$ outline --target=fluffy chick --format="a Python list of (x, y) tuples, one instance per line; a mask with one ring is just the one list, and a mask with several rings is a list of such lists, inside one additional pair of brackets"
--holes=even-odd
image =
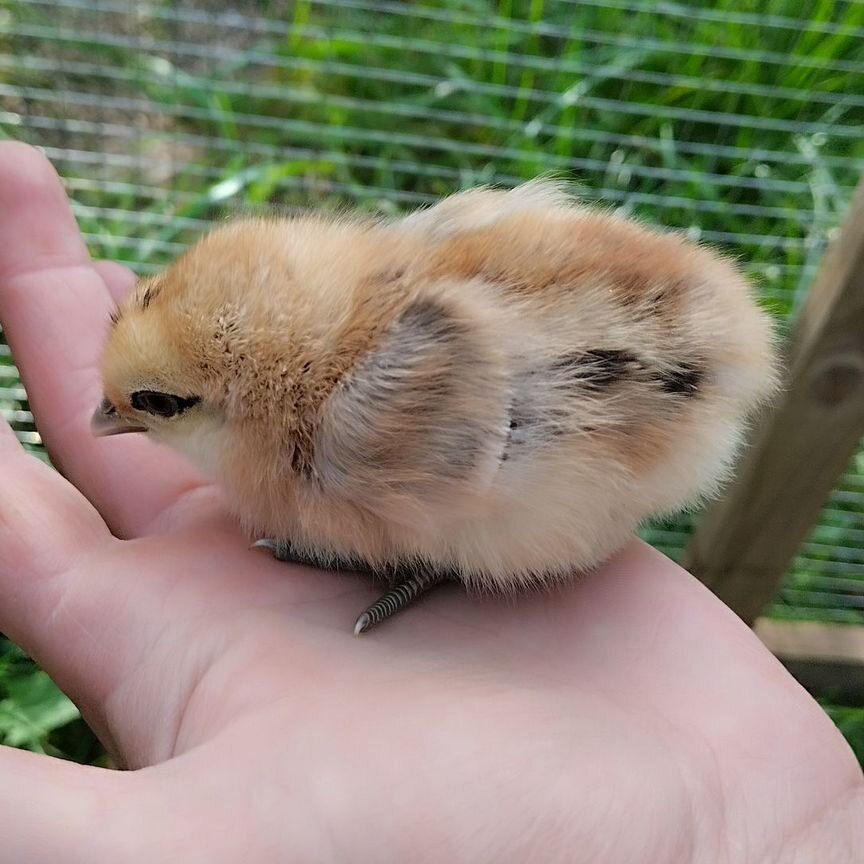
[(447, 575), (477, 589), (509, 590), (564, 580), (605, 560), (649, 517), (674, 512), (716, 492), (729, 471), (750, 413), (768, 398), (776, 384), (773, 330), (733, 263), (680, 237), (580, 206), (552, 183), (534, 182), (510, 191), (475, 189), (394, 222), (357, 217), (242, 219), (214, 229), (160, 275), (144, 279), (114, 317), (103, 364), (105, 399), (93, 417), (95, 432), (141, 431), (181, 452), (222, 487), (243, 528), (287, 558), (328, 566), (360, 566), (405, 583), (357, 623), (360, 631)]

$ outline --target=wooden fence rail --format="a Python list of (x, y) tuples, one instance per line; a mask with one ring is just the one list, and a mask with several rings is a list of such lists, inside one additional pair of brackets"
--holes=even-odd
[(815, 696), (822, 696), (838, 704), (864, 707), (864, 627), (816, 622), (783, 621), (761, 617), (755, 622), (754, 630), (762, 641), (804, 687)]

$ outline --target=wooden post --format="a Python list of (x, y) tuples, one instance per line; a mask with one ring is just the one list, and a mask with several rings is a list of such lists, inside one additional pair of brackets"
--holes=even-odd
[(786, 391), (758, 426), (734, 480), (720, 500), (705, 512), (684, 555), (684, 565), (750, 624), (775, 595), (792, 557), (812, 528), (837, 479), (853, 455), (864, 432), (864, 184), (862, 180), (839, 235), (829, 249), (788, 342)]

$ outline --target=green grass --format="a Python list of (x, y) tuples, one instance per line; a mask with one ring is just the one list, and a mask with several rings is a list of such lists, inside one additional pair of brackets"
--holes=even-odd
[(844, 735), (852, 748), (859, 762), (864, 766), (864, 709), (857, 707), (851, 707), (837, 706), (822, 702), (823, 707)]
[(81, 719), (77, 709), (57, 688), (46, 673), (9, 641), (0, 639), (0, 743), (90, 764), (108, 764), (101, 746)]
[[(277, 32), (217, 28), (210, 20), (220, 4), (186, 4), (159, 2), (132, 27), (104, 1), (98, 18), (80, 11), (0, 0), (0, 115), (0, 134), (49, 146), (78, 206), (78, 218), (95, 255), (126, 261), (142, 272), (161, 266), (211, 220), (247, 207), (343, 206), (346, 202), (390, 212), (480, 181), (524, 179), (553, 168), (564, 172), (589, 199), (601, 199), (663, 225), (687, 229), (740, 257), (760, 286), (764, 303), (784, 325), (799, 307), (816, 263), (844, 212), (864, 158), (864, 135), (831, 135), (830, 124), (860, 125), (864, 114), (863, 39), (838, 31), (864, 28), (864, 3), (812, 0), (799, 27), (755, 24), (752, 16), (799, 19), (801, 0), (728, 0), (662, 4), (683, 14), (660, 14), (649, 0), (610, 0), (602, 5), (551, 0), (425, 0), (409, 16), (370, 12), (357, 0), (338, 10), (306, 0), (234, 4), (288, 25)], [(851, 485), (834, 496), (804, 557), (797, 561), (771, 614), (789, 617), (825, 616), (864, 624), (861, 609), (838, 609), (836, 595), (826, 596), (820, 566), (864, 563), (864, 459), (850, 465)], [(65, 736), (68, 705), (49, 699), (42, 676), (8, 646), (0, 670), (0, 703), (12, 712), (27, 705), (24, 716), (0, 715), (0, 739), (89, 759), (78, 738)], [(645, 532), (654, 543), (676, 557), (694, 520), (687, 518)], [(861, 713), (833, 713), (861, 753), (864, 748)], [(177, 41), (220, 47), (214, 58), (179, 54), (170, 46)], [(151, 52), (135, 50), (135, 36), (154, 41)]]

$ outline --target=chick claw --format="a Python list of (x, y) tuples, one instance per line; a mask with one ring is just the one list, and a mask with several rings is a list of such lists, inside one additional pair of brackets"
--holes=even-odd
[(277, 560), (285, 562), (303, 564), (307, 563), (295, 551), (290, 543), (286, 541), (269, 538), (264, 538), (258, 540), (251, 544), (250, 548), (264, 548), (269, 549)]
[(356, 620), (353, 633), (356, 637), (360, 635), (387, 618), (391, 617), (411, 604), (421, 595), (448, 578), (447, 574), (428, 571), (413, 574), (386, 592), (363, 612)]
[[(411, 605), (415, 600), (435, 586), (451, 578), (447, 573), (426, 570), (408, 575), (400, 582), (386, 592), (367, 608), (356, 620), (353, 633), (358, 636)], [(250, 548), (265, 548), (270, 550), (275, 558), (280, 561), (315, 566), (315, 562), (307, 560), (294, 549), (290, 542), (271, 538), (263, 538), (253, 543)], [(346, 563), (346, 569), (359, 570), (369, 569), (358, 566), (357, 562)]]

